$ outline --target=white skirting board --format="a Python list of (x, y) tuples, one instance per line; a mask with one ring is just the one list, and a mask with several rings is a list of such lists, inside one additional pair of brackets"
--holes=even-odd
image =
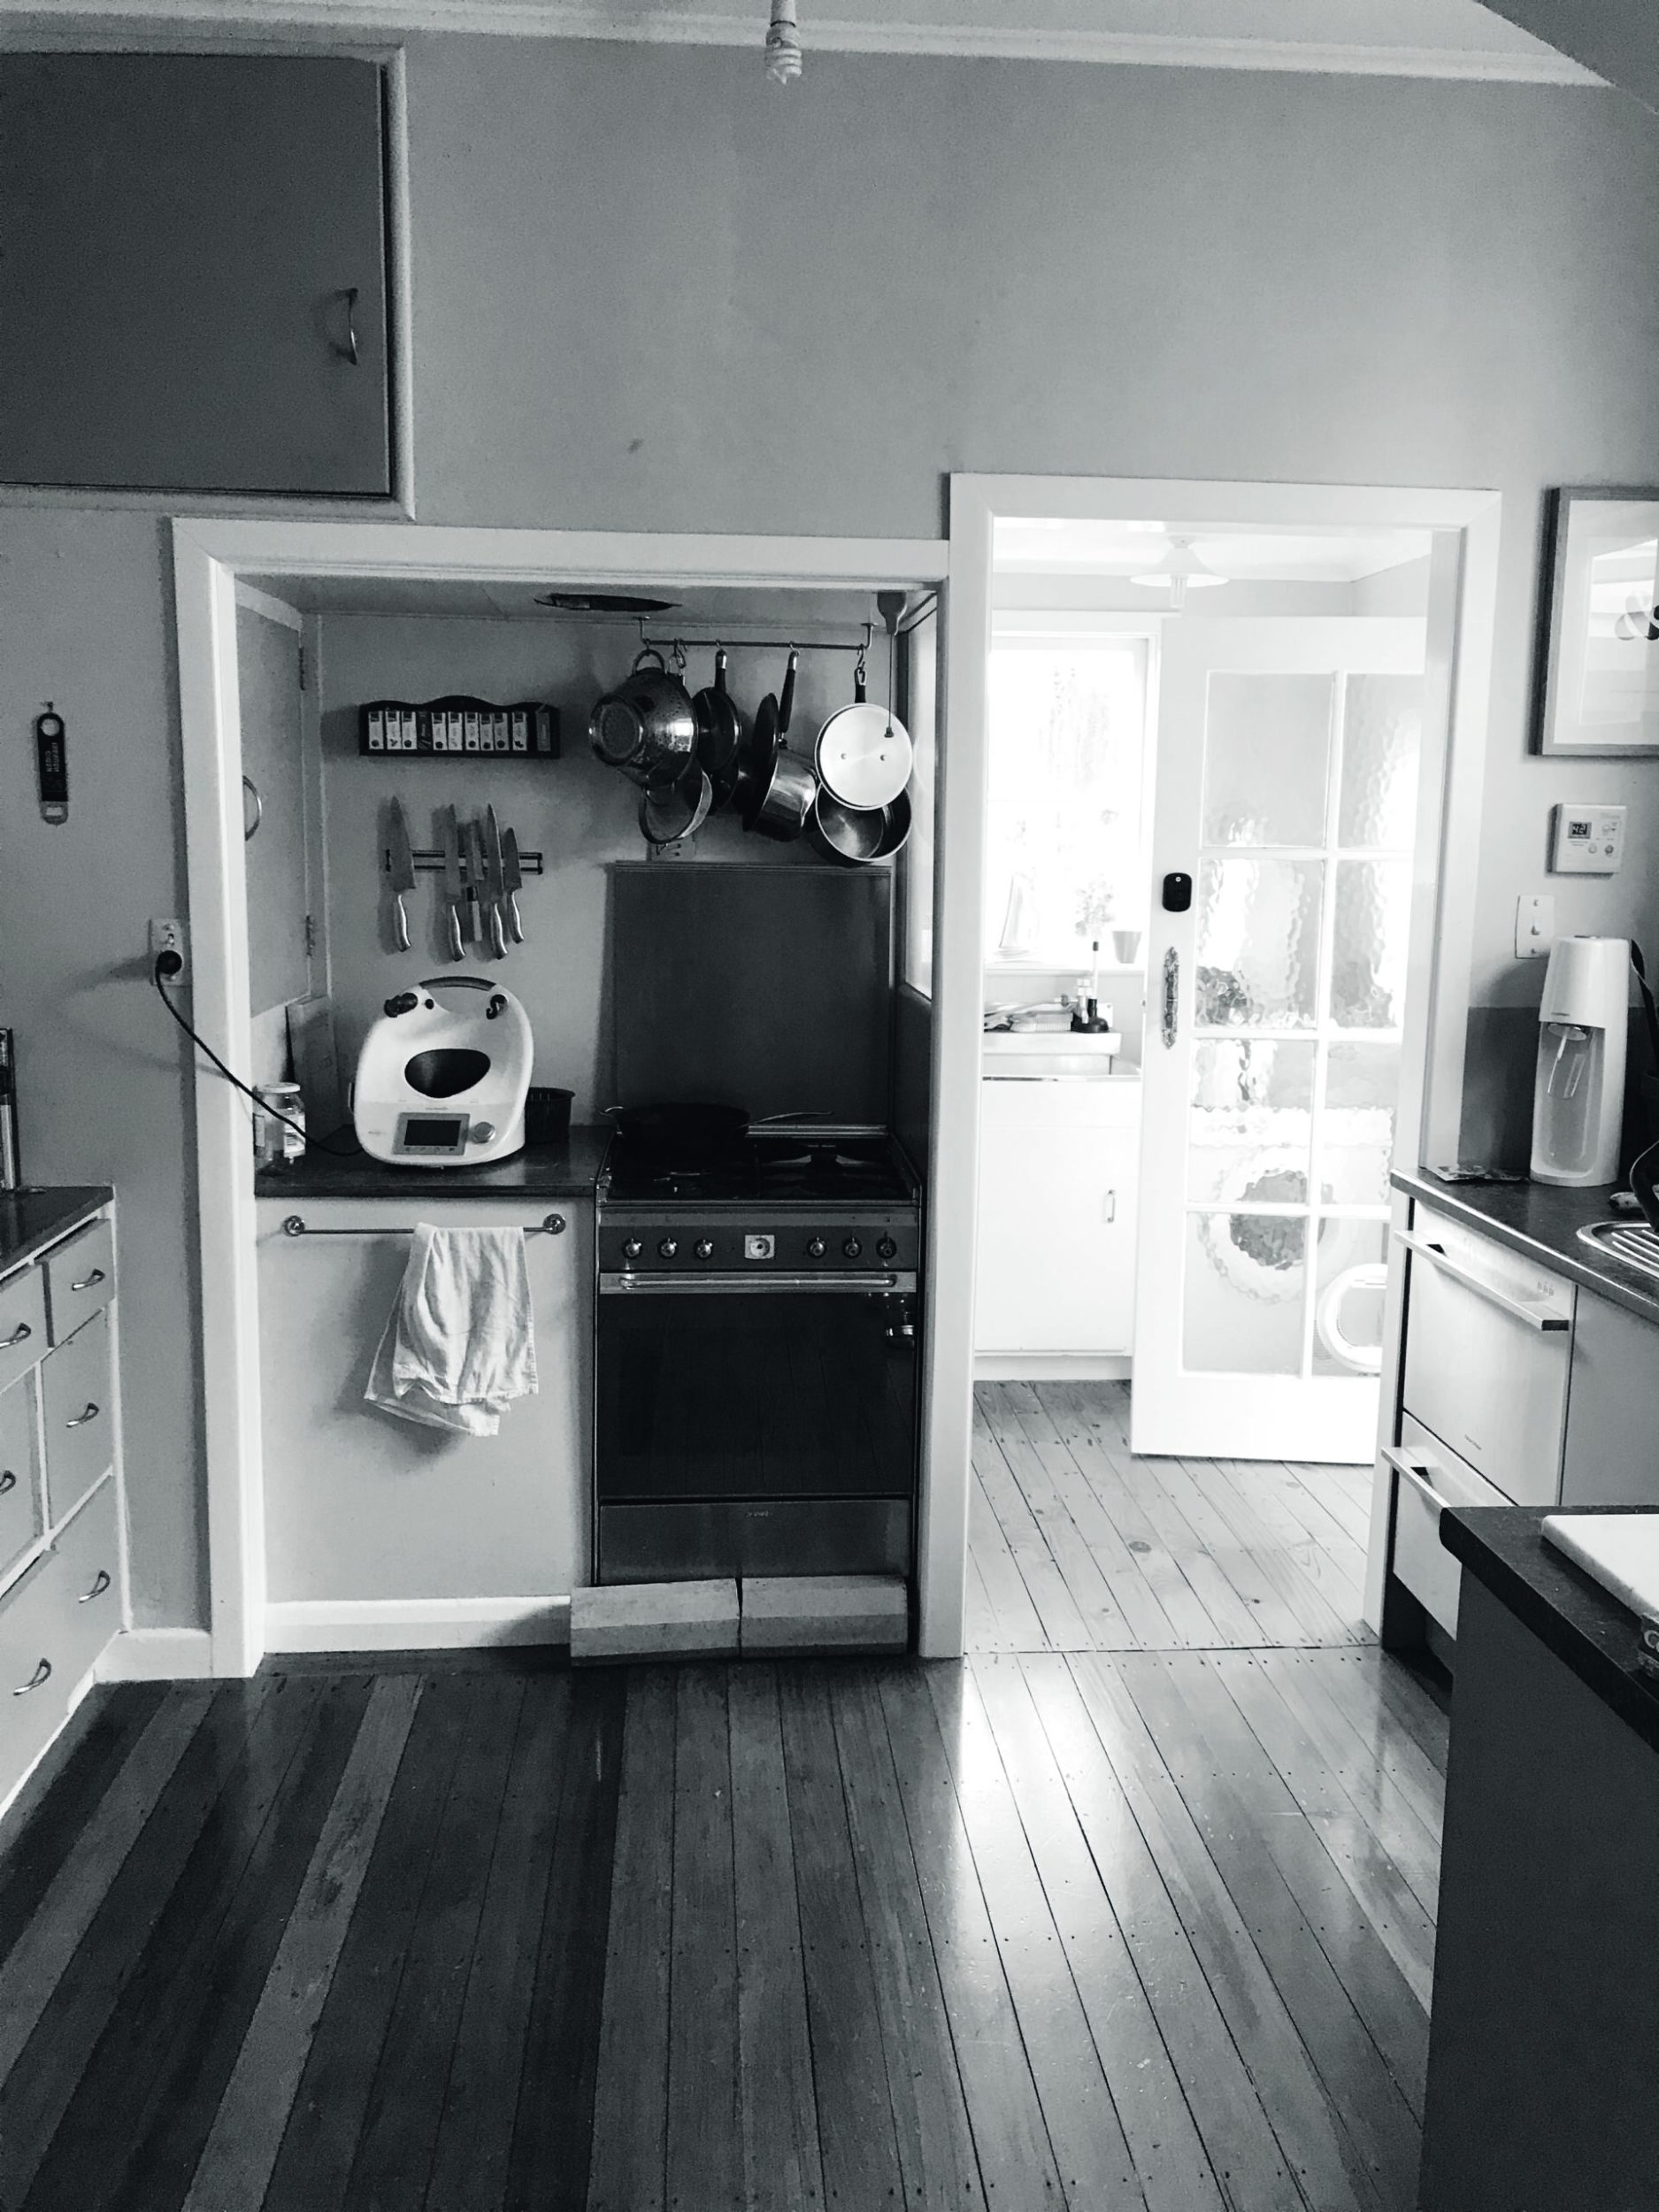
[(175, 1628), (142, 1628), (127, 1630), (113, 1640), (97, 1662), (94, 1678), (100, 1682), (207, 1679), (212, 1676), (211, 1638), (206, 1630)]
[(976, 1354), (973, 1363), (974, 1381), (1127, 1381), (1132, 1378), (1133, 1362), (1129, 1355), (1082, 1355), (1010, 1352)]
[(269, 1603), (265, 1609), (264, 1645), (268, 1652), (383, 1651), (566, 1644), (570, 1636), (570, 1597), (503, 1596), (476, 1599), (447, 1599), (285, 1601)]

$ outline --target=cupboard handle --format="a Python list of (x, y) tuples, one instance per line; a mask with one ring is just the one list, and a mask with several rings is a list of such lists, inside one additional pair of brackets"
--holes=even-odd
[(95, 1268), (88, 1277), (79, 1281), (73, 1282), (70, 1287), (73, 1293), (81, 1293), (105, 1280), (104, 1272), (101, 1268)]
[(32, 1327), (26, 1321), (18, 1325), (10, 1336), (0, 1344), (0, 1348), (11, 1348), (27, 1340), (32, 1335)]
[(1115, 1224), (1116, 1218), (1117, 1194), (1114, 1188), (1105, 1192), (1103, 1205), (1103, 1218), (1107, 1224)]
[(33, 1676), (27, 1683), (13, 1688), (11, 1694), (14, 1697), (23, 1696), (42, 1686), (50, 1678), (52, 1669), (49, 1659), (43, 1656), (40, 1660)]
[(352, 286), (343, 288), (338, 296), (345, 302), (346, 342), (343, 346), (336, 344), (334, 349), (338, 357), (354, 367), (359, 365), (359, 347), (355, 319), (357, 303), (359, 296), (359, 288)]
[(88, 1401), (81, 1415), (65, 1422), (65, 1428), (73, 1430), (87, 1424), (97, 1417), (101, 1408), (96, 1402)]
[(1445, 1510), (1448, 1503), (1432, 1486), (1429, 1478), (1437, 1471), (1431, 1461), (1411, 1458), (1399, 1448), (1383, 1444), (1379, 1455), (1394, 1472), (1412, 1484), (1436, 1510)]
[[(244, 842), (251, 841), (262, 825), (265, 802), (262, 794), (251, 777), (243, 772), (242, 779), (244, 795), (243, 824)], [(252, 800), (252, 810), (250, 818), (246, 803), (247, 798)]]
[(104, 1594), (111, 1587), (111, 1578), (108, 1571), (100, 1569), (92, 1586), (78, 1598), (78, 1603), (84, 1604), (92, 1601)]
[(1407, 1250), (1429, 1263), (1440, 1272), (1539, 1333), (1565, 1333), (1570, 1327), (1570, 1320), (1514, 1298), (1454, 1261), (1443, 1248), (1409, 1232), (1395, 1231), (1396, 1240)]
[(17, 1486), (18, 1479), (16, 1472), (10, 1468), (0, 1471), (0, 1495), (9, 1494)]

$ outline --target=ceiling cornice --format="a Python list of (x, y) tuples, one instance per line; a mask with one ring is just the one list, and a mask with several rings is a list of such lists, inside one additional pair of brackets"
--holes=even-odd
[[(1425, 78), (1551, 85), (1600, 85), (1603, 81), (1589, 69), (1561, 54), (1432, 47), (958, 26), (911, 22), (826, 19), (814, 15), (806, 39), (810, 51), (1043, 60), (1063, 63)], [(34, 27), (160, 26), (191, 28), (209, 25), (230, 36), (294, 31), (326, 31), (336, 36), (440, 31), (760, 50), (757, 15), (611, 7), (577, 0), (0, 0), (0, 26), (10, 17)]]

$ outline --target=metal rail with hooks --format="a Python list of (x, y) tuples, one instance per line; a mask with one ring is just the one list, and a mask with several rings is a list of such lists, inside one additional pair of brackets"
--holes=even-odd
[(648, 635), (642, 618), (639, 624), (640, 647), (667, 656), (677, 652), (683, 662), (686, 647), (735, 650), (789, 651), (799, 653), (837, 653), (855, 655), (862, 661), (869, 658), (875, 626), (871, 621), (864, 623), (862, 641), (822, 640), (782, 634), (765, 639), (733, 637), (705, 623), (695, 626), (701, 634), (691, 635), (682, 629), (671, 637), (657, 638)]
[[(281, 1225), (284, 1235), (292, 1238), (327, 1236), (359, 1236), (413, 1235), (416, 1225), (367, 1225), (323, 1228), (311, 1227), (299, 1214), (286, 1217)], [(543, 1233), (552, 1235), (562, 1234), (567, 1226), (565, 1216), (553, 1212), (536, 1223), (522, 1225), (525, 1235)]]

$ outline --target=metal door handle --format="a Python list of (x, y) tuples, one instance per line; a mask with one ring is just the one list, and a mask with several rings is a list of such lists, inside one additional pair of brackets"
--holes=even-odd
[(264, 802), (262, 794), (251, 777), (244, 772), (241, 778), (244, 793), (252, 802), (251, 819), (244, 804), (244, 842), (250, 841), (261, 826), (263, 819)]
[(342, 288), (338, 296), (345, 302), (346, 318), (346, 343), (342, 346), (336, 344), (334, 350), (339, 357), (354, 367), (359, 365), (359, 348), (355, 319), (356, 308), (359, 295), (359, 288), (353, 286)]
[(80, 1293), (88, 1289), (106, 1279), (103, 1269), (95, 1268), (88, 1277), (71, 1285), (72, 1293)]
[(10, 1348), (24, 1341), (32, 1335), (32, 1326), (27, 1323), (19, 1323), (10, 1336), (0, 1345), (0, 1348)]
[(1410, 1458), (1401, 1448), (1386, 1444), (1380, 1447), (1380, 1456), (1394, 1472), (1409, 1481), (1436, 1510), (1445, 1510), (1448, 1502), (1434, 1489), (1429, 1478), (1438, 1471), (1430, 1461)]
[(14, 1470), (8, 1469), (0, 1471), (0, 1495), (7, 1494), (17, 1486), (18, 1478)]
[(65, 1422), (65, 1425), (68, 1429), (74, 1429), (85, 1425), (96, 1417), (100, 1410), (99, 1405), (95, 1402), (88, 1401), (81, 1415)]
[(1115, 1224), (1116, 1216), (1117, 1194), (1115, 1189), (1107, 1191), (1104, 1196), (1103, 1206), (1103, 1218), (1107, 1224)]
[(12, 1694), (15, 1697), (24, 1696), (41, 1686), (50, 1678), (52, 1669), (49, 1659), (43, 1656), (40, 1660), (31, 1679), (24, 1685), (13, 1688)]
[(78, 1598), (78, 1603), (84, 1604), (92, 1601), (104, 1594), (111, 1586), (111, 1578), (108, 1571), (100, 1569), (92, 1586)]
[(1440, 1272), (1539, 1333), (1565, 1333), (1570, 1327), (1569, 1318), (1540, 1309), (1512, 1297), (1454, 1260), (1444, 1248), (1409, 1231), (1395, 1231), (1396, 1240), (1409, 1252), (1428, 1262)]

